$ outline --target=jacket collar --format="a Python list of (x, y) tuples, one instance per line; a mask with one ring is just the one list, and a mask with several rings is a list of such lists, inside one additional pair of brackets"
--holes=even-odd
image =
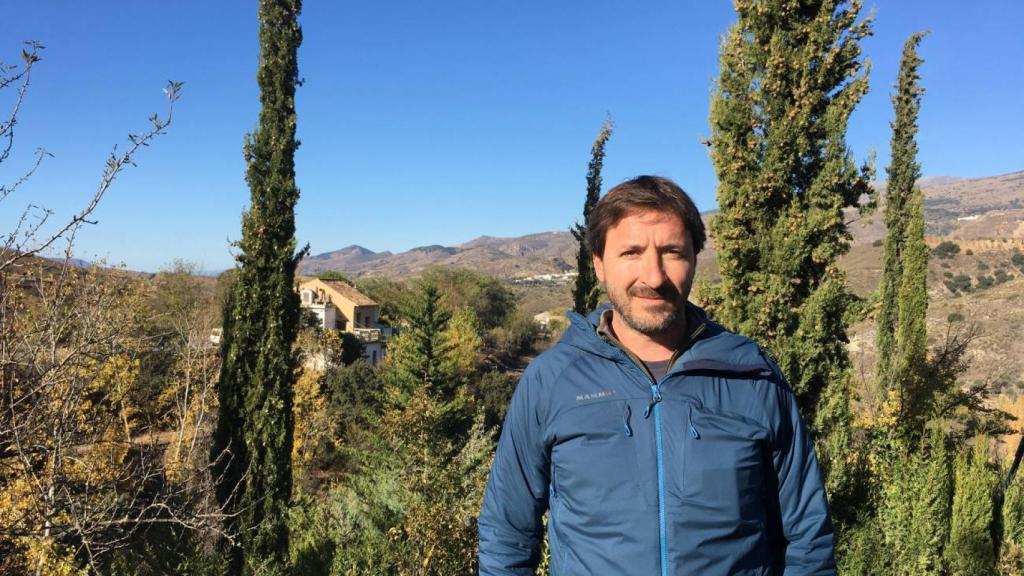
[[(774, 372), (754, 343), (743, 337), (730, 333), (718, 324), (710, 320), (701, 308), (687, 301), (684, 310), (687, 320), (688, 338), (673, 357), (673, 363), (669, 373), (684, 371), (710, 371), (769, 376)], [(645, 371), (644, 363), (620, 344), (606, 325), (610, 320), (611, 304), (605, 303), (585, 317), (572, 311), (566, 313), (571, 325), (563, 336), (561, 342), (606, 359), (618, 362), (633, 362)]]

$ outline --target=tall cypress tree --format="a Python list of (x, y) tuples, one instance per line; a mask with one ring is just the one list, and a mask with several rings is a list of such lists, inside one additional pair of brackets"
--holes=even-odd
[(294, 173), (294, 154), (299, 144), (296, 139), (295, 89), (298, 82), (297, 52), (302, 36), (297, 20), (301, 7), (301, 0), (260, 0), (259, 7), (260, 60), (257, 74), (261, 104), (258, 128), (248, 137), (244, 150), (252, 205), (243, 216), (237, 276), (224, 313), (223, 365), (218, 386), (220, 409), (212, 450), (218, 499), (229, 516), (227, 529), (236, 537), (233, 544), (226, 546), (226, 571), (230, 574), (285, 574), (288, 549), (287, 509), (292, 490), (293, 388), (297, 363), (293, 348), (299, 325), (299, 300), (293, 286), (296, 266), (303, 253), (296, 253), (294, 208), (299, 196)]
[[(875, 374), (877, 398), (881, 402), (890, 401), (889, 392), (895, 392), (896, 410), (902, 415), (907, 412), (907, 404), (914, 400), (914, 379), (920, 376), (927, 352), (925, 319), (927, 308), (926, 272), (928, 251), (924, 241), (923, 197), (915, 182), (920, 178), (920, 166), (916, 159), (918, 148), (916, 143), (917, 121), (923, 90), (918, 69), (922, 62), (916, 51), (924, 33), (915, 33), (907, 40), (903, 50), (895, 93), (892, 98), (896, 116), (892, 123), (891, 162), (887, 169), (888, 177), (884, 216), (886, 227), (882, 276), (879, 289), (880, 306), (876, 326), (876, 369)], [(902, 424), (913, 424), (917, 430), (921, 420), (910, 423), (901, 419)]]
[(712, 98), (710, 152), (718, 177), (717, 197), (720, 210), (712, 222), (722, 280), (722, 301), (717, 315), (727, 325), (769, 347), (796, 393), (801, 410), (818, 439), (818, 452), (837, 516), (845, 510), (840, 500), (854, 474), (848, 470), (852, 421), (849, 402), (850, 379), (845, 316), (849, 295), (837, 259), (848, 250), (850, 236), (842, 209), (857, 205), (862, 195), (870, 193), (871, 169), (856, 166), (844, 138), (850, 115), (868, 89), (867, 73), (859, 42), (871, 32), (871, 20), (858, 20), (862, 3), (839, 0), (735, 0), (738, 18), (721, 43), (720, 75)]
[(579, 244), (577, 262), (578, 275), (573, 289), (574, 311), (584, 315), (597, 308), (599, 296), (599, 285), (593, 265), (592, 256), (587, 241), (587, 229), (591, 212), (599, 201), (602, 184), (601, 174), (605, 152), (605, 146), (613, 131), (613, 124), (610, 118), (606, 118), (592, 146), (592, 153), (587, 175), (587, 193), (583, 211), (584, 223), (575, 225), (572, 232)]
[[(949, 521), (949, 497), (936, 499), (935, 485), (945, 473), (947, 486), (950, 482), (949, 455), (942, 448), (945, 438), (940, 422), (931, 422), (931, 448), (926, 451), (931, 461), (928, 466), (907, 464), (921, 461), (924, 447), (921, 436), (932, 411), (936, 394), (927, 394), (924, 388), (926, 370), (927, 248), (924, 242), (924, 220), (923, 195), (914, 185), (920, 174), (915, 138), (922, 91), (917, 70), (922, 62), (915, 52), (923, 34), (914, 34), (905, 42), (895, 92), (892, 97), (895, 112), (891, 138), (892, 160), (887, 169), (889, 176), (884, 213), (887, 230), (884, 247), (883, 269), (879, 292), (880, 307), (876, 322), (876, 396), (880, 415), (874, 446), (879, 467), (878, 485), (883, 494), (877, 512), (884, 530), (887, 547), (893, 551), (891, 570), (909, 568), (913, 573), (932, 574), (942, 569), (942, 553)], [(916, 512), (904, 519), (901, 510)], [(897, 488), (902, 477), (910, 480)]]

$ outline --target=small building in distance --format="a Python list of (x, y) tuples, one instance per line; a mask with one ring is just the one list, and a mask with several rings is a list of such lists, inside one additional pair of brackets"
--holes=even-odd
[(555, 336), (560, 336), (569, 323), (568, 319), (564, 312), (550, 311), (544, 311), (533, 316), (533, 320), (540, 327), (540, 335), (549, 339)]
[(337, 330), (355, 335), (361, 341), (364, 351), (364, 356), (369, 363), (375, 365), (383, 360), (387, 340), (392, 334), (391, 327), (380, 324), (380, 307), (378, 303), (363, 294), (350, 284), (341, 280), (324, 280), (314, 278), (300, 281), (298, 287), (301, 308), (315, 314), (320, 322), (320, 327), (327, 330)]

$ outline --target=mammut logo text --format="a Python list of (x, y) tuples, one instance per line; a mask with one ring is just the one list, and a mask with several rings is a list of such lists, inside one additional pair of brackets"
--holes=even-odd
[(594, 400), (609, 397), (614, 395), (614, 390), (606, 390), (593, 393), (585, 394), (581, 394), (576, 396), (576, 402)]

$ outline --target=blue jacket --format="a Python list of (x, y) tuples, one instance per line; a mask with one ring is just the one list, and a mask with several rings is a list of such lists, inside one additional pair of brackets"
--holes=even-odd
[(708, 320), (702, 311), (689, 304), (688, 316), (699, 318), (691, 340), (665, 376), (658, 382), (624, 350), (595, 333), (602, 309), (587, 318), (570, 313), (571, 325), (559, 342), (529, 365), (514, 393), (499, 442), (479, 520), (480, 575), (533, 575), (539, 562), (543, 514), (547, 509), (551, 575), (586, 575), (834, 575), (833, 535), (821, 476), (810, 439), (799, 416), (794, 396), (775, 365), (755, 343)]

